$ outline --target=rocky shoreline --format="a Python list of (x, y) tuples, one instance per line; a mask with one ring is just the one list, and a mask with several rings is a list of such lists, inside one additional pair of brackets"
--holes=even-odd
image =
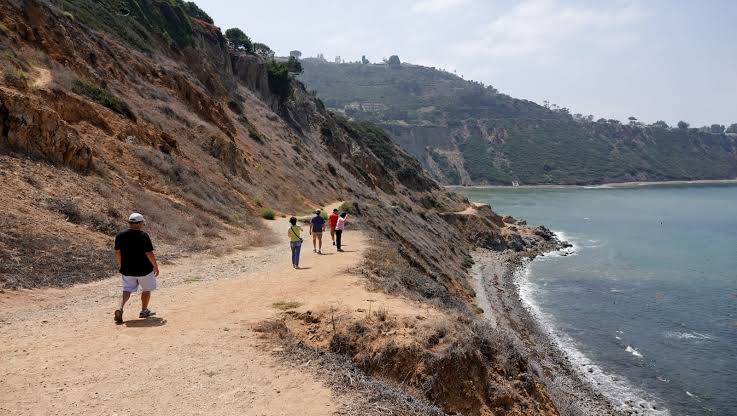
[(485, 318), (498, 329), (506, 330), (516, 343), (520, 353), (530, 358), (534, 369), (545, 383), (547, 391), (562, 415), (624, 415), (647, 414), (635, 405), (625, 409), (618, 408), (591, 383), (576, 367), (547, 331), (526, 307), (520, 295), (516, 280), (518, 273), (526, 267), (530, 261), (539, 255), (565, 248), (567, 243), (556, 240), (543, 247), (538, 247), (532, 251), (518, 252), (506, 251), (501, 253), (485, 249), (478, 249), (473, 253), (474, 265), (472, 271), (472, 276), (477, 294), (477, 302), (484, 311)]

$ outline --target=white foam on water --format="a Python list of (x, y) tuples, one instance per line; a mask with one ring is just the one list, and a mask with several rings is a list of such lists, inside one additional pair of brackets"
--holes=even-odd
[[(523, 305), (538, 322), (542, 328), (556, 345), (559, 350), (563, 352), (581, 377), (589, 382), (593, 388), (605, 395), (613, 405), (624, 411), (631, 410), (637, 410), (639, 414), (650, 416), (659, 416), (670, 415), (669, 411), (662, 406), (662, 402), (650, 394), (636, 387), (623, 377), (605, 372), (601, 367), (597, 365), (580, 350), (573, 339), (562, 331), (556, 329), (555, 320), (551, 315), (542, 311), (535, 300), (535, 288), (530, 279), (531, 272), (529, 265), (517, 271), (514, 279)], [(628, 346), (634, 355), (640, 353)], [(556, 232), (559, 238), (565, 234)]]
[(559, 257), (576, 255), (578, 250), (580, 247), (576, 240), (571, 238), (566, 234), (562, 231), (551, 230), (556, 237), (560, 242), (565, 241), (571, 244), (571, 247), (565, 248), (561, 250), (556, 251), (545, 254), (546, 257)]
[(627, 346), (625, 349), (625, 351), (630, 353), (635, 356), (639, 358), (643, 358), (643, 355), (634, 348), (628, 345)]
[(712, 336), (707, 334), (703, 334), (698, 332), (687, 332), (669, 331), (665, 331), (664, 334), (666, 338), (676, 339), (693, 340), (701, 341), (706, 340), (712, 340), (715, 338)]

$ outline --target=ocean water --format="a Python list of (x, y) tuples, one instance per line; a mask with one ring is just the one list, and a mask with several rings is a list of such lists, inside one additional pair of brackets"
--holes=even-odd
[(524, 300), (587, 377), (618, 404), (650, 414), (737, 416), (737, 185), (664, 185), (623, 188), (559, 188), (461, 189), (470, 200), (489, 203), (496, 212), (526, 219), (531, 224), (544, 224), (574, 245), (569, 255), (551, 254), (534, 260), (519, 278), (520, 292)]

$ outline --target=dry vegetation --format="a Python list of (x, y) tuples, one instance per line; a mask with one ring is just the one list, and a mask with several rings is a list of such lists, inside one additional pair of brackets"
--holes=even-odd
[[(0, 38), (0, 53), (13, 58), (1, 67), (5, 75), (0, 87), (0, 201), (6, 213), (0, 220), (0, 287), (66, 286), (108, 276), (113, 273), (112, 234), (124, 226), (127, 213), (142, 212), (162, 262), (193, 251), (210, 250), (214, 253), (266, 243), (260, 218), (305, 214), (336, 200), (351, 200), (340, 208), (351, 213), (350, 226), (370, 231), (376, 242), (360, 271), (373, 288), (421, 303), (424, 313), (372, 305), (360, 310), (335, 307), (298, 313), (299, 303), (286, 299), (271, 306), (285, 311), (283, 322), (271, 322), (258, 329), (286, 342), (289, 360), (312, 360), (330, 384), (359, 393), (354, 414), (378, 414), (387, 410), (401, 414), (443, 414), (433, 404), (463, 414), (556, 414), (555, 409), (538, 382), (535, 366), (522, 357), (512, 338), (479, 322), (468, 272), (470, 251), (475, 247), (525, 249), (527, 242), (489, 210), (475, 217), (454, 213), (468, 208), (468, 200), (442, 189), (427, 177), (416, 160), (397, 147), (378, 127), (335, 117), (299, 84), (292, 81), (289, 97), (275, 96), (268, 87), (268, 64), (257, 56), (229, 52), (218, 29), (205, 23), (190, 26), (184, 39), (200, 39), (202, 43), (174, 45), (151, 32), (152, 50), (145, 55), (111, 33), (103, 35), (64, 15), (44, 1), (0, 2), (0, 22), (10, 34)], [(74, 88), (77, 80), (95, 88)], [(179, 3), (160, 2), (162, 9)]]

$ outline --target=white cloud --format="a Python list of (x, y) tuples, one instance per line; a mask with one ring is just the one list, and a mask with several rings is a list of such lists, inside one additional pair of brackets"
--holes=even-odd
[(626, 39), (631, 42), (636, 35), (620, 32), (627, 26), (643, 18), (644, 14), (637, 3), (621, 3), (617, 6), (608, 8), (587, 8), (561, 5), (559, 0), (525, 0), (514, 7), (507, 13), (495, 19), (480, 31), (478, 37), (460, 46), (459, 50), (465, 55), (486, 55), (498, 57), (520, 57), (543, 53), (553, 48), (558, 44), (575, 38), (579, 38), (606, 45), (615, 43), (613, 39)]
[(423, 13), (437, 13), (449, 10), (450, 9), (455, 8), (467, 3), (469, 0), (423, 0), (416, 2), (413, 6), (413, 11)]

